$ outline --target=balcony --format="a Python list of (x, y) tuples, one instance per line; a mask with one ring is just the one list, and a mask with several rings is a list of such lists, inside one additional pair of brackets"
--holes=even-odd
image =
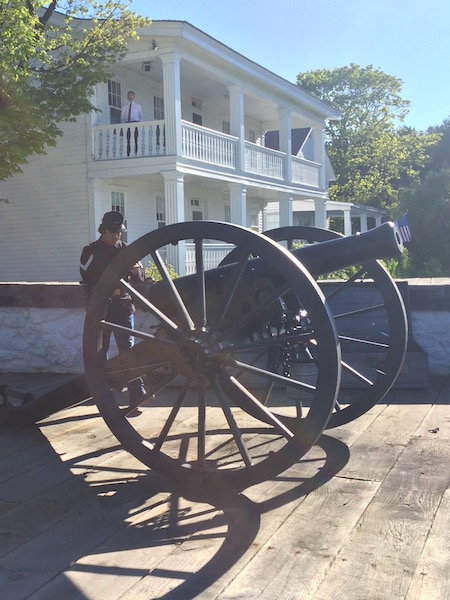
[[(146, 121), (133, 124), (121, 124), (103, 125), (94, 127), (94, 160), (125, 160), (133, 158), (166, 156), (165, 121)], [(239, 138), (184, 121), (181, 122), (182, 139), (181, 144), (182, 157), (204, 163), (216, 168), (238, 169)], [(244, 146), (244, 164), (243, 168), (245, 172), (285, 182), (287, 157), (285, 153), (245, 141)], [(321, 164), (294, 156), (291, 159), (292, 183), (319, 189)]]

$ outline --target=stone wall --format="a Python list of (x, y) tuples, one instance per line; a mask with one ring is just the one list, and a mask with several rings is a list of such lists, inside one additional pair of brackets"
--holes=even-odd
[[(86, 296), (83, 286), (73, 283), (0, 283), (0, 372), (35, 372), (76, 373), (83, 372), (82, 347), (82, 334), (86, 302)], [(428, 356), (428, 366), (430, 375), (450, 376), (450, 280), (409, 280), (401, 283), (402, 293), (406, 298), (413, 338)], [(138, 312), (136, 316), (137, 328), (144, 316)]]

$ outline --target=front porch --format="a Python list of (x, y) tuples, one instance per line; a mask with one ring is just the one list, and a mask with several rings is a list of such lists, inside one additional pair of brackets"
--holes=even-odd
[[(222, 168), (243, 172), (316, 190), (320, 190), (320, 173), (322, 165), (307, 159), (291, 155), (290, 161), (287, 153), (272, 149), (223, 133), (182, 120), (181, 125), (181, 157), (210, 167), (215, 170)], [(164, 120), (157, 120), (128, 124), (109, 124), (94, 126), (93, 131), (93, 161), (120, 160), (166, 156), (166, 124)], [(242, 169), (240, 163), (240, 155), (244, 155)], [(241, 143), (244, 149), (241, 154)]]

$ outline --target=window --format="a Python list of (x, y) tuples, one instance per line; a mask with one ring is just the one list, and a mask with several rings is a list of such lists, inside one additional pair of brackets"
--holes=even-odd
[(193, 113), (192, 118), (192, 122), (197, 125), (202, 125), (202, 115), (196, 114), (198, 113)]
[(112, 80), (108, 80), (108, 101), (110, 113), (110, 124), (120, 123), (121, 108), (122, 104), (121, 99), (121, 84), (118, 82)]
[(115, 191), (111, 191), (111, 210), (117, 211), (120, 212), (124, 217), (125, 215), (125, 196), (124, 192)]
[[(123, 215), (124, 219), (124, 224), (126, 228), (127, 225), (125, 216), (125, 193), (118, 191), (111, 191), (111, 210), (118, 211)], [(125, 242), (127, 242), (127, 232), (124, 232), (121, 239)]]
[(154, 96), (153, 99), (153, 116), (154, 120), (164, 120), (165, 116), (164, 115), (164, 100), (163, 98), (158, 96)]
[(224, 221), (230, 223), (231, 223), (231, 206), (226, 204), (225, 206), (224, 204)]
[(230, 122), (225, 120), (222, 120), (222, 132), (226, 134), (230, 134)]
[(197, 198), (191, 198), (190, 200), (190, 204), (191, 220), (194, 221), (199, 220), (203, 220), (204, 217), (203, 202), (201, 199)]
[(157, 195), (156, 200), (156, 219), (158, 224), (158, 228), (161, 228), (165, 226), (166, 222), (165, 202), (165, 198)]
[(259, 206), (258, 206), (254, 204), (250, 206), (250, 228), (255, 231), (261, 231), (260, 214)]
[(202, 111), (202, 102), (200, 99), (192, 97), (191, 100), (191, 106), (199, 111)]
[(256, 132), (253, 130), (249, 130), (248, 133), (248, 141), (252, 143), (256, 143)]

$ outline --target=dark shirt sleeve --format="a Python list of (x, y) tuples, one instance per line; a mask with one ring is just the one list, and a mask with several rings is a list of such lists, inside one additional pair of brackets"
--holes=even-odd
[(93, 263), (94, 259), (93, 249), (89, 246), (85, 246), (82, 251), (80, 259), (80, 273), (82, 281), (85, 284), (91, 289), (95, 284), (94, 276), (95, 276)]

